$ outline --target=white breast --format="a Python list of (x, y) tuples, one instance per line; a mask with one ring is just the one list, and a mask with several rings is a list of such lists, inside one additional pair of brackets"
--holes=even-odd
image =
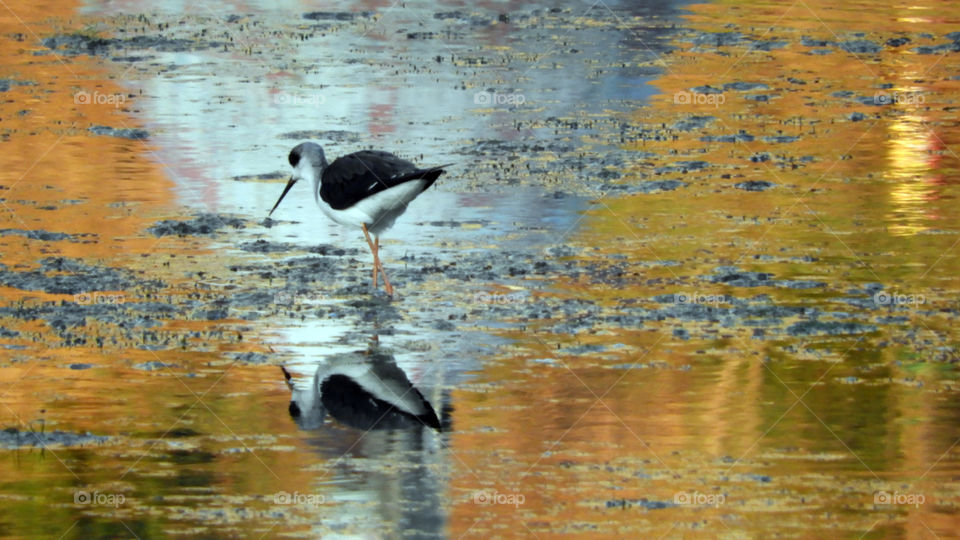
[(378, 236), (393, 225), (396, 220), (406, 209), (408, 204), (422, 192), (426, 184), (426, 180), (412, 180), (365, 198), (353, 206), (342, 210), (335, 210), (319, 197), (319, 191), (316, 192), (316, 201), (321, 210), (332, 220), (343, 225), (358, 228), (365, 224), (372, 233)]

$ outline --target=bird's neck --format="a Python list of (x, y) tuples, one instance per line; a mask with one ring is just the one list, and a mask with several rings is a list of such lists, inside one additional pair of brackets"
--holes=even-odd
[(322, 175), (327, 166), (327, 161), (324, 158), (318, 168), (310, 167), (307, 169), (310, 177), (314, 197), (317, 204), (319, 204), (320, 198), (319, 190), (320, 191)]

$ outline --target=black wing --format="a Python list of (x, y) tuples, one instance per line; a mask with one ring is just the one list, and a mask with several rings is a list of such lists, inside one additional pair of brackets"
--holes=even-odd
[(352, 206), (364, 198), (411, 180), (423, 179), (427, 181), (426, 190), (443, 173), (442, 166), (425, 169), (420, 169), (410, 162), (384, 151), (364, 150), (337, 158), (323, 171), (320, 193), (320, 197), (335, 210), (342, 210)]
[(372, 394), (368, 390), (346, 375), (335, 374), (322, 381), (320, 389), (322, 404), (333, 417), (348, 426), (363, 430), (418, 428), (425, 425), (439, 431), (442, 427), (434, 409), (416, 388), (412, 387), (408, 390), (421, 400), (425, 407), (425, 413), (417, 415), (404, 411)]

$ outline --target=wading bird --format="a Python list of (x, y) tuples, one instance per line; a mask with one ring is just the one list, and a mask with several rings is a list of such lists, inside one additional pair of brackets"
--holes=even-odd
[(341, 156), (328, 165), (321, 145), (305, 141), (293, 148), (288, 158), (294, 172), (269, 215), (274, 211), (296, 182), (304, 178), (311, 183), (315, 201), (325, 215), (339, 224), (362, 228), (374, 258), (373, 287), (378, 286), (378, 271), (382, 274), (387, 294), (393, 296), (393, 289), (379, 259), (379, 238), (406, 209), (409, 203), (433, 184), (449, 164), (424, 169), (385, 151), (365, 150)]

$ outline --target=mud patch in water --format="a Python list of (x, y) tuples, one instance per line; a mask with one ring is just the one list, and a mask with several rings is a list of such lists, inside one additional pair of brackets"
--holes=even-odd
[(5, 428), (0, 431), (0, 447), (8, 449), (17, 449), (27, 447), (41, 448), (54, 447), (84, 447), (101, 445), (109, 441), (111, 437), (94, 435), (89, 433), (73, 433), (56, 430), (48, 432), (44, 431), (22, 431), (17, 428)]

